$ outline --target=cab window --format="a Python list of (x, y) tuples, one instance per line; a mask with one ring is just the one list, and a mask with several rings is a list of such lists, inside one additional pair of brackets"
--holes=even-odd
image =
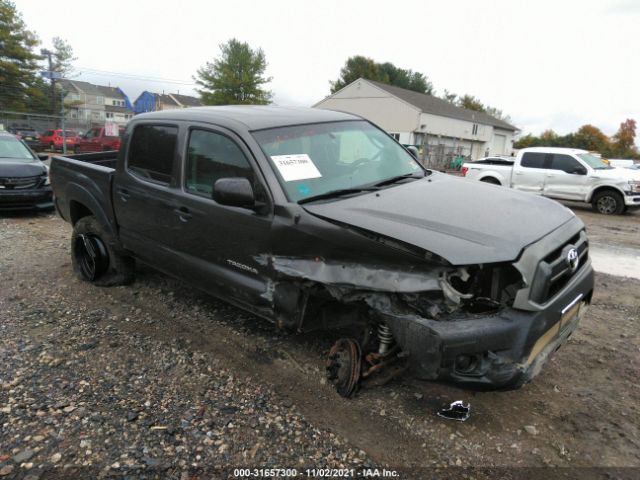
[(567, 173), (574, 173), (576, 170), (581, 168), (581, 166), (577, 160), (572, 157), (568, 155), (560, 154), (553, 154), (552, 159), (551, 165), (551, 169), (563, 171)]
[(545, 163), (546, 153), (538, 152), (527, 152), (523, 154), (521, 162), (522, 167), (542, 169), (546, 168)]
[(140, 125), (135, 127), (130, 144), (127, 165), (130, 172), (139, 177), (157, 183), (167, 185), (174, 183), (174, 166), (178, 127), (159, 125)]
[(256, 189), (256, 180), (254, 172), (249, 162), (238, 145), (227, 136), (215, 132), (200, 130), (193, 130), (190, 135), (187, 154), (187, 162), (185, 176), (185, 188), (188, 192), (206, 197), (211, 198), (214, 184), (219, 178), (240, 177), (247, 178)]

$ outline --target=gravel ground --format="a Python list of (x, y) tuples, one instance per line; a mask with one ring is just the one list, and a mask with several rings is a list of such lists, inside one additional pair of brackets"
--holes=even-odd
[[(363, 391), (353, 401), (339, 398), (323, 379), (323, 360), (332, 339), (321, 336), (289, 336), (275, 332), (269, 324), (147, 268), (140, 268), (134, 286), (99, 289), (76, 279), (71, 272), (69, 254), (70, 227), (54, 215), (0, 217), (0, 478), (86, 478), (90, 477), (167, 478), (233, 478), (233, 468), (360, 468), (387, 467), (399, 470), (401, 477), (521, 478), (528, 467), (526, 477), (552, 478), (549, 472), (577, 472), (584, 478), (611, 478), (611, 467), (623, 467), (612, 478), (637, 478), (640, 473), (640, 432), (638, 418), (640, 348), (637, 330), (640, 313), (640, 282), (598, 274), (594, 304), (577, 332), (533, 383), (518, 391), (478, 393), (402, 378), (387, 386)], [(464, 423), (448, 422), (434, 415), (439, 408), (458, 398), (472, 403), (472, 418)], [(637, 222), (637, 217), (623, 216), (617, 222)], [(469, 475), (466, 468), (483, 467)], [(609, 467), (605, 473), (592, 467)]]

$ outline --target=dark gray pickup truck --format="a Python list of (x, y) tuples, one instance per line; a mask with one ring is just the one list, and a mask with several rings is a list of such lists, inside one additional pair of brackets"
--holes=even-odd
[(327, 375), (342, 396), (351, 396), (361, 384), (376, 384), (408, 369), (419, 378), (449, 382), (475, 389), (516, 389), (534, 377), (552, 353), (570, 336), (592, 298), (593, 276), (584, 225), (570, 210), (551, 200), (426, 170), (399, 144), (370, 122), (349, 114), (302, 108), (237, 106), (196, 108), (138, 115), (128, 124), (117, 159), (106, 154), (52, 159), (51, 176), (56, 208), (62, 217), (73, 225), (72, 248), (73, 266), (82, 279), (104, 286), (132, 282), (135, 258), (292, 331), (330, 329), (341, 335), (327, 356)]

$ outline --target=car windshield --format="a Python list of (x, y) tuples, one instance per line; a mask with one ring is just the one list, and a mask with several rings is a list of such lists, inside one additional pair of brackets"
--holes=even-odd
[(593, 155), (586, 153), (580, 153), (576, 155), (592, 168), (598, 170), (611, 169), (614, 168), (608, 165), (601, 159)]
[(6, 136), (2, 135), (0, 138), (0, 160), (4, 159), (19, 160), (27, 162), (31, 162), (35, 160), (30, 150), (19, 140), (12, 136)]
[(317, 196), (346, 189), (355, 190), (402, 176), (424, 176), (424, 170), (410, 154), (384, 132), (365, 121), (352, 121), (299, 125), (251, 132), (271, 162), (282, 186), (290, 200), (295, 202)]

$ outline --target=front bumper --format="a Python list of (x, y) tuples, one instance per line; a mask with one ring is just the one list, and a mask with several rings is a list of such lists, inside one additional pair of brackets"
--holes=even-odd
[[(415, 376), (424, 379), (442, 381), (477, 390), (512, 389), (519, 388), (537, 375), (550, 357), (568, 338), (575, 329), (585, 308), (578, 311), (580, 305), (590, 303), (595, 278), (591, 263), (587, 262), (575, 275), (572, 280), (542, 311), (530, 311), (508, 308), (489, 316), (474, 315), (461, 320), (437, 321), (414, 316), (382, 315), (402, 349), (409, 354), (409, 365)], [(573, 304), (578, 306), (567, 311)]]
[(27, 210), (37, 209), (38, 210), (48, 210), (53, 208), (52, 191), (50, 186), (45, 186), (41, 188), (26, 190), (18, 190), (0, 189), (0, 211)]
[(629, 208), (640, 208), (640, 194), (634, 194), (636, 193), (632, 194), (626, 194), (624, 197), (625, 201), (625, 205)]

